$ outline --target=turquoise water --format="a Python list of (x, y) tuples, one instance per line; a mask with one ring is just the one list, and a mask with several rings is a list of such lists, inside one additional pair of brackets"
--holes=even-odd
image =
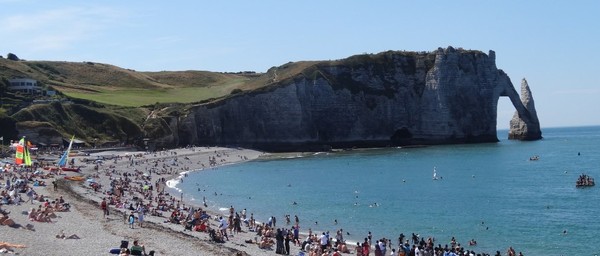
[[(184, 183), (178, 185), (185, 193), (199, 202), (206, 197), (210, 207), (216, 210), (233, 205), (238, 210), (244, 208), (253, 213), (258, 221), (266, 221), (269, 216), (276, 216), (280, 227), (285, 224), (284, 214), (299, 215), (302, 233), (308, 229), (334, 232), (340, 228), (350, 233), (349, 240), (362, 241), (369, 230), (375, 238), (389, 237), (396, 243), (398, 235), (416, 233), (425, 238), (431, 236), (436, 237), (436, 244), (446, 245), (453, 236), (468, 249), (492, 253), (499, 249), (503, 254), (510, 245), (527, 255), (594, 255), (600, 253), (600, 187), (575, 189), (575, 181), (582, 172), (596, 178), (600, 177), (600, 127), (543, 128), (544, 140), (528, 142), (506, 140), (506, 131), (499, 131), (500, 143), (363, 150), (334, 153), (324, 153), (299, 158), (255, 161), (189, 174)], [(466, 242), (472, 238), (478, 241), (477, 247), (469, 247)], [(529, 161), (529, 156), (540, 155), (539, 161)], [(432, 180), (434, 166), (440, 179)]]

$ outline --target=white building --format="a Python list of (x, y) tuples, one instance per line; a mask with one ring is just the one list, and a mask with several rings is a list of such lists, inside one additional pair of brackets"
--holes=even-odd
[(10, 85), (7, 89), (15, 91), (20, 91), (24, 93), (33, 94), (40, 94), (42, 93), (42, 89), (38, 84), (36, 80), (28, 78), (18, 78), (14, 79), (10, 79), (9, 81)]

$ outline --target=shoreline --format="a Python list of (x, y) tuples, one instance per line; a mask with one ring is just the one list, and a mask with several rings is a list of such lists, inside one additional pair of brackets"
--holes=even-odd
[[(43, 253), (46, 255), (66, 255), (86, 253), (93, 255), (102, 255), (119, 246), (121, 240), (128, 240), (131, 246), (133, 240), (138, 240), (147, 247), (146, 252), (153, 250), (159, 255), (198, 255), (198, 250), (204, 255), (256, 255), (275, 254), (274, 248), (269, 250), (261, 249), (254, 243), (245, 243), (258, 239), (256, 234), (243, 225), (241, 233), (234, 234), (226, 243), (213, 243), (206, 232), (197, 232), (185, 231), (183, 225), (166, 222), (171, 211), (163, 211), (163, 217), (145, 215), (144, 227), (128, 228), (124, 218), (129, 210), (110, 205), (110, 215), (104, 220), (99, 205), (112, 181), (125, 177), (134, 177), (133, 183), (140, 187), (144, 184), (154, 185), (157, 180), (169, 180), (185, 179), (186, 173), (215, 170), (226, 165), (237, 164), (260, 159), (270, 160), (279, 158), (283, 159), (302, 157), (319, 153), (306, 153), (268, 154), (248, 149), (213, 147), (193, 147), (174, 149), (152, 153), (142, 152), (99, 152), (86, 157), (74, 157), (77, 166), (85, 158), (96, 158), (100, 156), (111, 156), (95, 168), (94, 164), (83, 165), (80, 173), (66, 172), (67, 176), (83, 175), (94, 178), (102, 187), (97, 193), (85, 182), (66, 181), (60, 176), (59, 191), (53, 192), (50, 184), (52, 179), (45, 179), (49, 186), (36, 188), (39, 194), (50, 195), (52, 199), (62, 195), (73, 206), (71, 212), (59, 212), (55, 223), (42, 223), (32, 222), (22, 215), (16, 215), (14, 219), (21, 227), (33, 225), (35, 231), (24, 231), (20, 228), (0, 227), (0, 229), (9, 229), (10, 232), (3, 232), (0, 236), (1, 241), (26, 245), (26, 248), (14, 249), (14, 252), (26, 255), (38, 255), (44, 248), (60, 246), (61, 250)], [(182, 196), (179, 203), (205, 210), (213, 217), (218, 216), (226, 217), (227, 212), (217, 209), (202, 207), (201, 201)], [(173, 186), (166, 190), (173, 203), (177, 202), (180, 195), (173, 193), (177, 188), (177, 183), (173, 182)], [(73, 240), (58, 240), (55, 235), (61, 232), (68, 234), (75, 234), (81, 238)], [(141, 197), (139, 192), (125, 193), (125, 205), (132, 202), (135, 196)], [(3, 208), (17, 212), (27, 210), (27, 206), (7, 206)], [(33, 243), (26, 238), (28, 234), (23, 232), (35, 232), (37, 240)], [(299, 246), (291, 246), (291, 255), (297, 255), (300, 250)], [(211, 217), (209, 227), (218, 228), (218, 221)], [(348, 247), (353, 254), (356, 242), (347, 241)], [(308, 234), (308, 230), (303, 230), (300, 234), (300, 243)], [(277, 227), (290, 228), (283, 219)], [(207, 166), (211, 158), (217, 163), (213, 167)], [(236, 209), (245, 209), (244, 205), (235, 205)], [(313, 234), (319, 234), (324, 231), (313, 230)], [(144, 204), (155, 200), (143, 199)], [(396, 248), (393, 238), (391, 244)], [(335, 236), (335, 230), (330, 237)]]
[[(167, 150), (154, 153), (134, 152), (99, 152), (85, 157), (75, 156), (75, 165), (79, 166), (84, 158), (111, 155), (120, 160), (104, 160), (96, 171), (93, 164), (82, 165), (81, 173), (70, 172), (45, 179), (47, 186), (33, 188), (38, 194), (50, 196), (50, 199), (61, 196), (72, 206), (69, 212), (57, 212), (53, 223), (31, 222), (25, 214), (31, 206), (38, 207), (42, 203), (14, 205), (5, 205), (1, 208), (11, 212), (9, 217), (17, 223), (14, 227), (0, 226), (0, 241), (16, 244), (22, 244), (26, 248), (12, 248), (12, 252), (24, 255), (76, 255), (80, 254), (99, 255), (107, 255), (110, 249), (119, 247), (121, 240), (128, 240), (130, 245), (136, 240), (145, 245), (147, 254), (152, 249), (159, 255), (198, 255), (199, 250), (204, 255), (255, 255), (274, 254), (274, 251), (259, 249), (256, 244), (246, 244), (245, 240), (254, 240), (255, 235), (244, 227), (244, 232), (233, 235), (227, 243), (212, 243), (207, 233), (184, 231), (184, 226), (165, 222), (166, 218), (146, 215), (144, 219), (144, 227), (140, 228), (128, 229), (122, 218), (123, 214), (127, 210), (110, 205), (108, 218), (104, 220), (99, 204), (106, 194), (101, 192), (110, 187), (111, 179), (118, 177), (125, 173), (132, 173), (138, 171), (147, 171), (149, 166), (155, 163), (163, 163), (176, 158), (185, 164), (168, 167), (174, 169), (161, 173), (152, 173), (150, 185), (159, 179), (176, 178), (184, 171), (180, 168), (190, 168), (186, 171), (201, 171), (202, 164), (207, 165), (209, 157), (216, 153), (223, 154), (215, 168), (228, 164), (235, 164), (256, 159), (265, 153), (252, 150), (215, 147), (196, 147)], [(91, 177), (102, 186), (102, 191), (94, 192), (84, 181), (80, 182), (64, 180), (63, 176), (80, 176)], [(54, 236), (62, 232), (67, 235), (76, 234), (80, 239), (58, 239)], [(141, 155), (143, 156), (129, 163), (124, 156)], [(51, 183), (54, 178), (58, 180), (58, 191), (53, 191)], [(183, 200), (186, 205), (197, 205), (192, 200)], [(217, 222), (210, 219), (209, 226), (216, 228)], [(132, 199), (133, 193), (125, 196), (127, 202)], [(62, 249), (48, 252), (47, 248), (56, 248), (57, 246)], [(35, 242), (27, 238), (32, 234), (36, 236)], [(224, 215), (218, 212), (211, 212), (212, 215)], [(162, 213), (168, 217), (170, 211), (166, 211)], [(51, 159), (56, 156), (44, 156)], [(0, 180), (3, 185), (6, 181)]]

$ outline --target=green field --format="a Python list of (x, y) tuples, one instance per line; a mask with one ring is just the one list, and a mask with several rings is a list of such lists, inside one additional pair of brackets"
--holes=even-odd
[(157, 103), (190, 103), (202, 101), (208, 99), (221, 97), (230, 94), (233, 89), (237, 88), (242, 82), (238, 81), (217, 87), (185, 87), (169, 89), (152, 89), (154, 90), (136, 88), (128, 89), (120, 88), (117, 90), (107, 90), (101, 89), (92, 93), (77, 91), (63, 91), (68, 97), (84, 99), (106, 104), (122, 106), (135, 107), (150, 105)]

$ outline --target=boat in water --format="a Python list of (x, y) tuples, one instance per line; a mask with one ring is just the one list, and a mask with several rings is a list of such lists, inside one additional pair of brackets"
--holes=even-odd
[(576, 187), (578, 188), (583, 187), (587, 187), (594, 186), (595, 184), (594, 178), (590, 177), (590, 176), (585, 174), (581, 174), (578, 179), (576, 183)]

